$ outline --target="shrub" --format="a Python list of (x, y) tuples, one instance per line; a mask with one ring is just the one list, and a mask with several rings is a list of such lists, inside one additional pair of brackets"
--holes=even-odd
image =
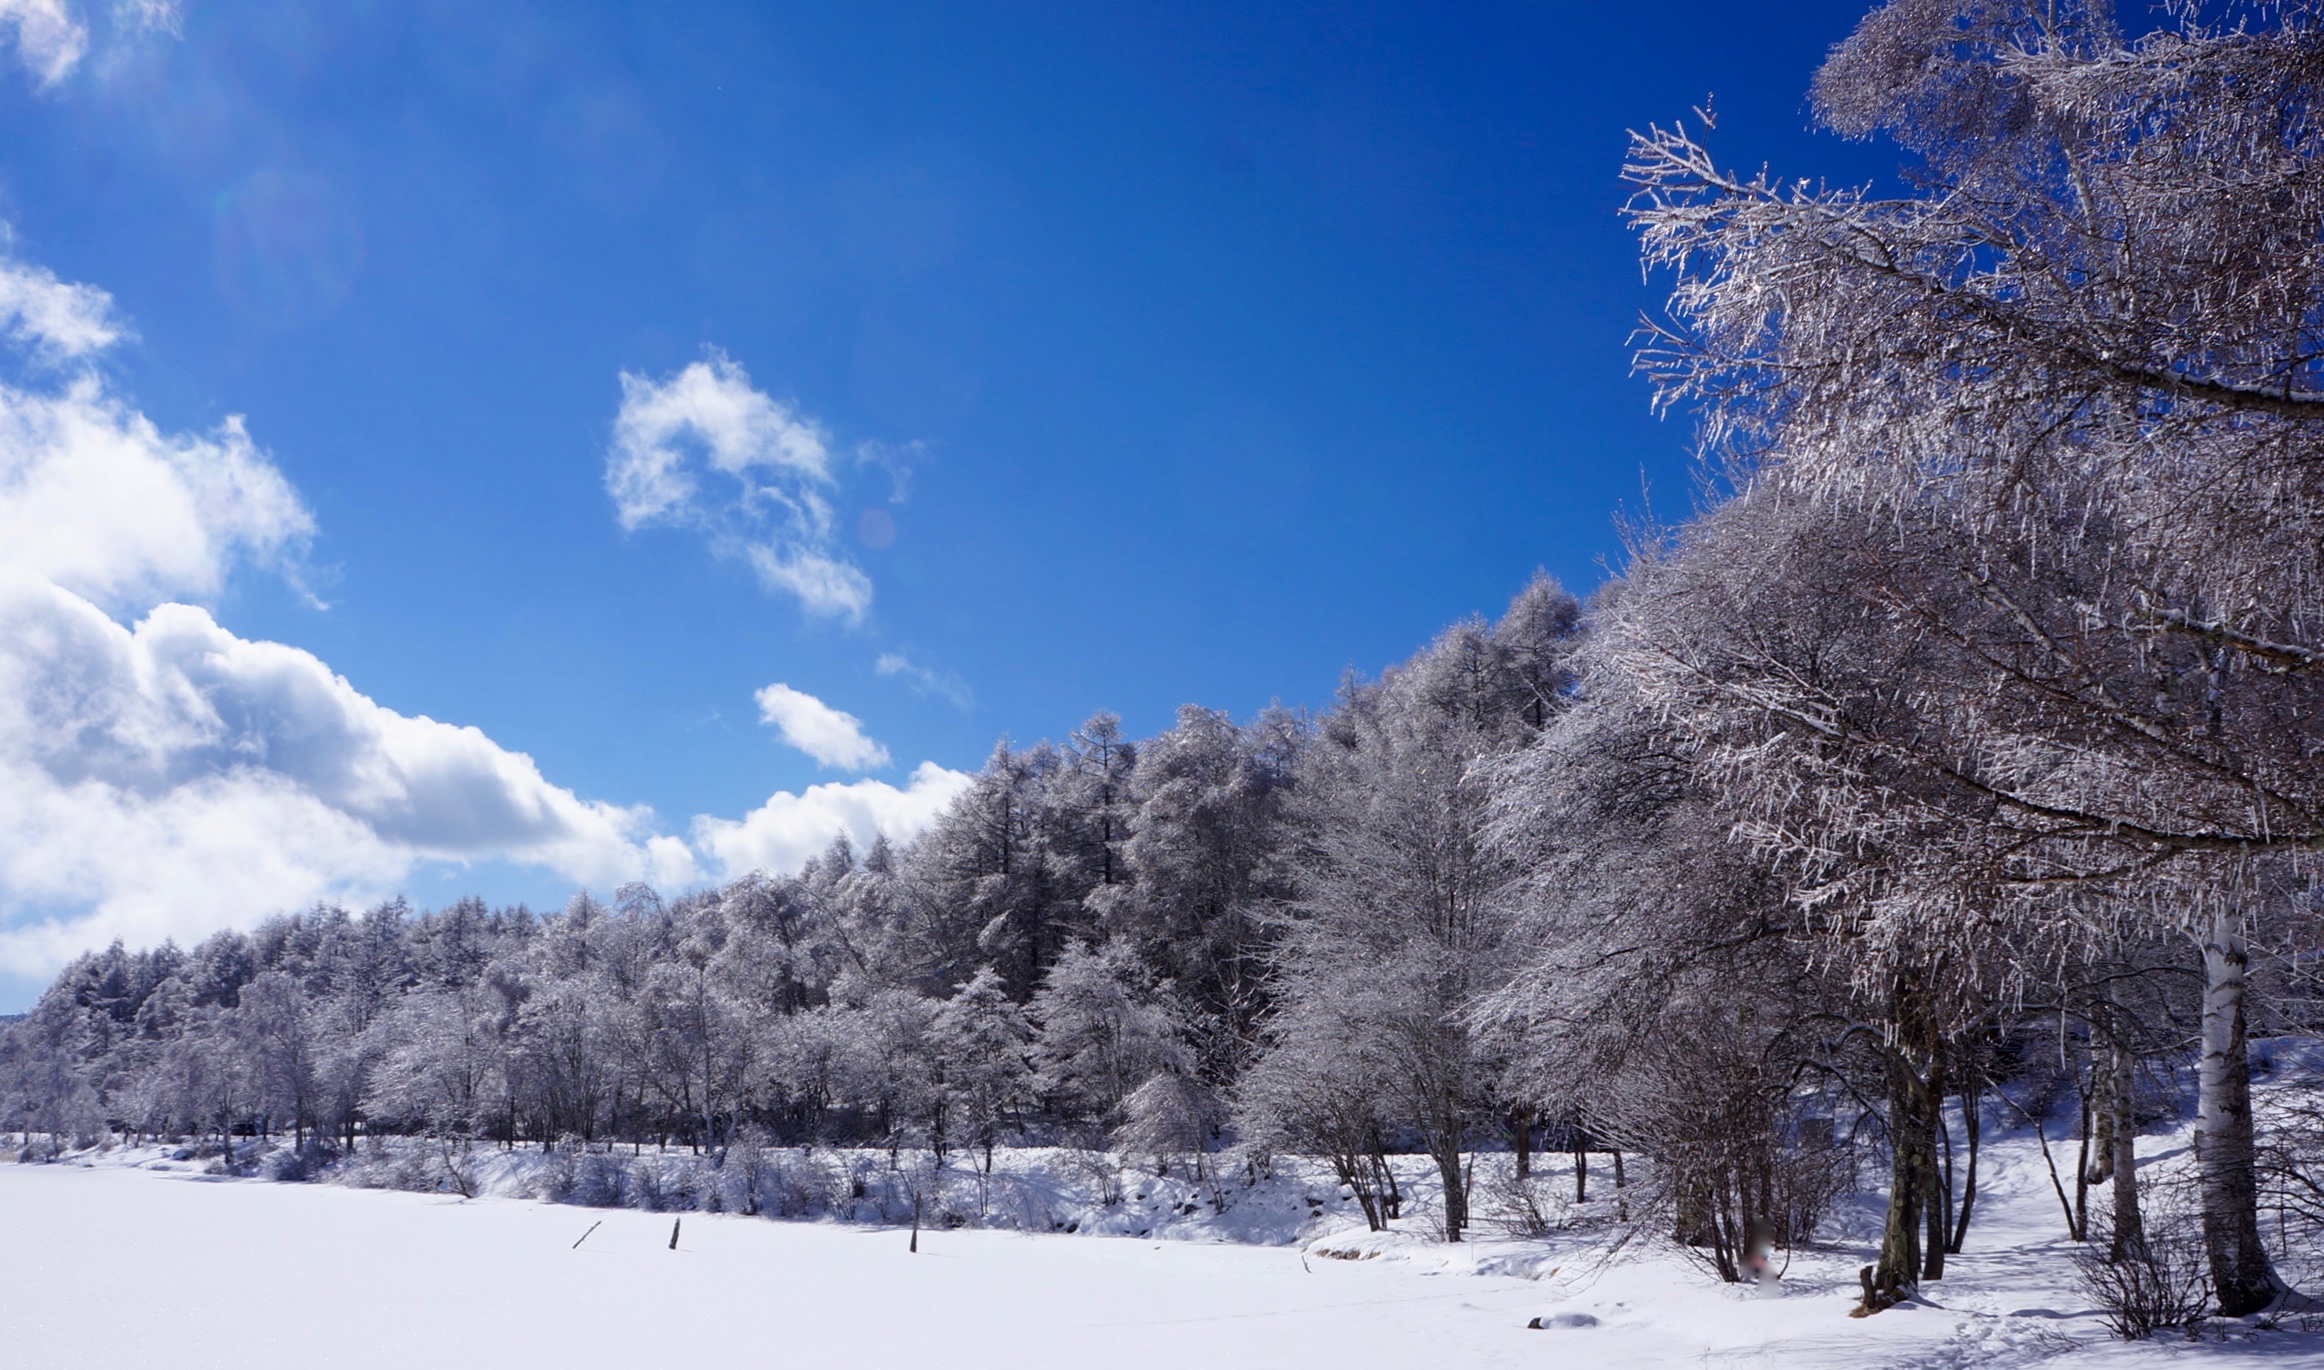
[(2144, 1238), (2126, 1242), (2120, 1257), (2112, 1259), (2102, 1243), (2094, 1242), (2076, 1255), (2075, 1262), (2087, 1293), (2104, 1313), (2109, 1329), (2124, 1340), (2142, 1340), (2166, 1330), (2180, 1330), (2195, 1337), (2208, 1309), (2210, 1293), (2205, 1259), (2196, 1226), (2185, 1214), (2168, 1210), (2147, 1214)]

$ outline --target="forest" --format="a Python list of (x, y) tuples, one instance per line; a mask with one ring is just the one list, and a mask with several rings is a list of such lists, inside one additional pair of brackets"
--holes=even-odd
[[(1690, 518), (1627, 525), (1625, 564), (1583, 601), (1538, 576), (1494, 619), (1465, 619), (1375, 678), (1350, 674), (1328, 707), (1235, 717), (1193, 705), (1151, 738), (1101, 711), (1054, 743), (997, 746), (960, 800), (909, 845), (836, 843), (803, 868), (674, 895), (635, 884), (561, 908), (314, 908), (200, 942), (84, 955), (0, 1041), (0, 1122), (31, 1152), (101, 1135), (274, 1137), (325, 1160), (378, 1136), (463, 1146), (905, 1147), (986, 1168), (997, 1146), (1071, 1143), (1227, 1170), (1324, 1157), (1375, 1227), (1398, 1215), (1390, 1156), (1424, 1156), (1442, 1180), (1436, 1233), (1457, 1242), (1486, 1219), (1476, 1154), (1599, 1156), (1628, 1230), (1684, 1245), (1724, 1280), (1745, 1280), (1864, 1185), (1886, 1201), (1861, 1310), (1876, 1313), (1938, 1279), (1974, 1232), (1981, 1128), (2068, 1116), (2051, 1147), (2063, 1224), (2120, 1283), (2192, 1271), (2223, 1316), (2280, 1308), (2324, 1273), (2324, 1081), (2295, 1088), (2296, 1108), (2255, 1115), (2252, 1085), (2274, 1042), (2324, 1031), (2324, 128), (2324, 12), (2305, 4), (2180, 9), (2132, 34), (2099, 3), (1890, 3), (1872, 12), (1814, 75), (1813, 117), (1839, 137), (1888, 140), (1909, 160), (1894, 189), (1830, 187), (1726, 169), (1710, 112), (1634, 135), (1624, 173), (1644, 264), (1667, 297), (1635, 344), (1655, 405), (1696, 426), (1702, 489)], [(2188, 1079), (2198, 1112), (2192, 1186), (2142, 1186), (2131, 1148)]]

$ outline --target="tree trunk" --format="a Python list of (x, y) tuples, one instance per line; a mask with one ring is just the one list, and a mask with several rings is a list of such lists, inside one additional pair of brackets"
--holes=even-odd
[(2091, 1179), (2091, 1165), (2094, 1110), (2092, 1097), (2095, 1069), (2084, 1069), (2078, 1060), (2076, 1073), (2077, 1087), (2080, 1103), (2079, 1147), (2076, 1163), (2077, 1181), (2072, 1209), (2069, 1215), (2071, 1234), (2076, 1241), (2086, 1241), (2088, 1237), (2088, 1190)]
[(1438, 1145), (1436, 1157), (1444, 1190), (1444, 1223), (1447, 1242), (1461, 1241), (1461, 1232), (1467, 1225), (1467, 1208), (1457, 1136), (1447, 1145)]
[(1956, 1177), (1955, 1157), (1950, 1126), (1943, 1113), (1943, 1100), (1939, 1099), (1936, 1114), (1936, 1130), (1940, 1148), (1942, 1213), (1941, 1230), (1945, 1235), (1943, 1241), (1944, 1248), (1948, 1253), (1952, 1251), (1950, 1235), (1953, 1220)]
[(1529, 1106), (1513, 1110), (1511, 1116), (1511, 1137), (1513, 1146), (1515, 1178), (1521, 1182), (1530, 1178), (1532, 1134), (1536, 1110)]
[(1926, 1086), (1916, 1092), (1921, 1109), (1920, 1138), (1922, 1143), (1921, 1176), (1924, 1192), (1922, 1204), (1926, 1231), (1923, 1246), (1922, 1280), (1943, 1279), (1951, 1200), (1951, 1172), (1949, 1162), (1942, 1167), (1938, 1164), (1937, 1143), (1942, 1134), (1949, 1152), (1949, 1136), (1941, 1113), (1946, 1090), (1941, 1056), (1931, 1066)]
[(2199, 1081), (2199, 1117), (2195, 1138), (2204, 1233), (2216, 1302), (2222, 1314), (2235, 1318), (2262, 1310), (2274, 1301), (2280, 1289), (2258, 1232), (2256, 1162), (2250, 1095), (2244, 994), (2249, 954), (2238, 915), (2220, 910), (2205, 925), (2202, 947), (2205, 966)]
[(1965, 1173), (1959, 1207), (1947, 1249), (1951, 1253), (1958, 1254), (1962, 1251), (1977, 1195), (1978, 1166), (1981, 1134), (1981, 1081), (1973, 1072), (1961, 1097), (1966, 1147)]
[(1364, 1215), (1368, 1230), (1376, 1232), (1385, 1229), (1385, 1219), (1368, 1166), (1368, 1160), (1353, 1152), (1342, 1155), (1334, 1155), (1334, 1164), (1341, 1178), (1357, 1201)]
[(1928, 1096), (1931, 1090), (1900, 1044), (1887, 1052), (1890, 1145), (1892, 1156), (1892, 1176), (1877, 1263), (1863, 1272), (1867, 1298), (1860, 1311), (1874, 1313), (1903, 1299), (1916, 1287), (1923, 1268), (1922, 1231), (1925, 1210), (1939, 1177), (1934, 1175), (1935, 1149)]
[(1382, 1196), (1384, 1220), (1400, 1219), (1402, 1195), (1393, 1169), (1388, 1163), (1383, 1141), (1374, 1125), (1369, 1134), (1369, 1157), (1377, 1183), (1375, 1188)]
[(2113, 1210), (2113, 1231), (2110, 1244), (2110, 1260), (2120, 1261), (2143, 1250), (2144, 1238), (2135, 1171), (2135, 1057), (2119, 1036), (2111, 1047), (2111, 1170)]
[(2085, 1156), (2088, 1184), (2107, 1184), (2114, 1178), (2117, 1080), (2111, 1044), (2112, 1032), (2103, 1033), (2108, 1043), (2108, 1054), (2102, 1059), (2097, 1055), (2101, 1035), (2098, 1024), (2092, 1023), (2088, 1130), (2090, 1144)]

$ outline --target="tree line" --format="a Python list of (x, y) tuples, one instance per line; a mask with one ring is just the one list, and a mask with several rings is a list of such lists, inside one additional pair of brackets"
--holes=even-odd
[(1771, 1246), (1801, 1240), (1871, 1166), (1888, 1198), (1866, 1312), (1937, 1278), (1971, 1236), (1981, 1132), (1996, 1118), (2043, 1127), (2065, 1099), (2077, 1121), (2052, 1163), (2063, 1223), (2113, 1264), (2156, 1260), (2164, 1217), (2140, 1186), (2130, 1146), (2173, 1062), (2192, 1061), (2199, 1112), (2190, 1221), (2212, 1299), (2229, 1315), (2268, 1307), (2324, 1235), (2316, 1123), (2254, 1121), (2251, 1037), (2319, 1030), (2317, 853), (2324, 839), (2324, 158), (2324, 21), (2307, 5), (2181, 7), (2155, 31), (2130, 36), (2100, 6), (1891, 0), (1832, 51), (1812, 85), (1817, 118), (1840, 136), (1888, 138), (1910, 161), (1895, 195), (1731, 173), (1707, 151), (1710, 116), (1633, 137), (1629, 216), (1670, 295), (1637, 352), (1660, 404), (1699, 423), (1706, 491), (1692, 519), (1630, 529), (1627, 565), (1585, 605), (1537, 578), (1497, 621), (1469, 620), (1314, 715), (1273, 708), (1246, 722), (1190, 706), (1159, 736), (1133, 740), (1102, 712), (1057, 745), (1002, 746), (923, 836), (667, 899), (639, 885), (561, 909), (315, 910), (199, 944), (84, 956), (0, 1042), (0, 1124), (40, 1133), (289, 1131), (295, 1143), (411, 1131), (481, 1141), (662, 1141), (718, 1151), (745, 1137), (922, 1147), (982, 1158), (1005, 1141), (1066, 1139), (1172, 1156), (1324, 1155), (1377, 1225), (1398, 1208), (1390, 1153), (1426, 1153), (1443, 1179), (1439, 1230), (1455, 1241), (1478, 1220), (1477, 1150), (1508, 1148), (1522, 1182), (1538, 1146), (1623, 1162), (1620, 1220), (1664, 1230), (1736, 1280)]

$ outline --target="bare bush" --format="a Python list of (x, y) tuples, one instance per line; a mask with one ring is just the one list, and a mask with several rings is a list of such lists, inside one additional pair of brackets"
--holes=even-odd
[[(2109, 1254), (2111, 1243), (2094, 1241), (2074, 1257), (2085, 1290), (2104, 1313), (2107, 1326), (2122, 1340), (2145, 1340), (2163, 1331), (2181, 1331), (2191, 1338), (2196, 1336), (2212, 1302), (2201, 1231), (2188, 1210), (2168, 1202), (2148, 1205), (2141, 1235), (2121, 1244), (2119, 1252)], [(2142, 1186), (2151, 1197), (2153, 1187)]]
[(1119, 1159), (1108, 1151), (1077, 1147), (1067, 1149), (1064, 1154), (1069, 1173), (1083, 1181), (1088, 1191), (1105, 1208), (1117, 1207), (1125, 1200)]
[(1574, 1222), (1573, 1203), (1568, 1187), (1549, 1176), (1537, 1174), (1519, 1178), (1512, 1167), (1495, 1167), (1479, 1181), (1482, 1192), (1477, 1214), (1483, 1224), (1517, 1238), (1540, 1238), (1566, 1229)]
[(2324, 1278), (2324, 1070), (2312, 1064), (2277, 1065), (2271, 1058), (2268, 1065), (2285, 1073), (2287, 1087), (2277, 1090), (2264, 1111), (2270, 1141), (2259, 1153), (2263, 1237), (2269, 1238), (2280, 1274), (2294, 1287), (2309, 1286)]

